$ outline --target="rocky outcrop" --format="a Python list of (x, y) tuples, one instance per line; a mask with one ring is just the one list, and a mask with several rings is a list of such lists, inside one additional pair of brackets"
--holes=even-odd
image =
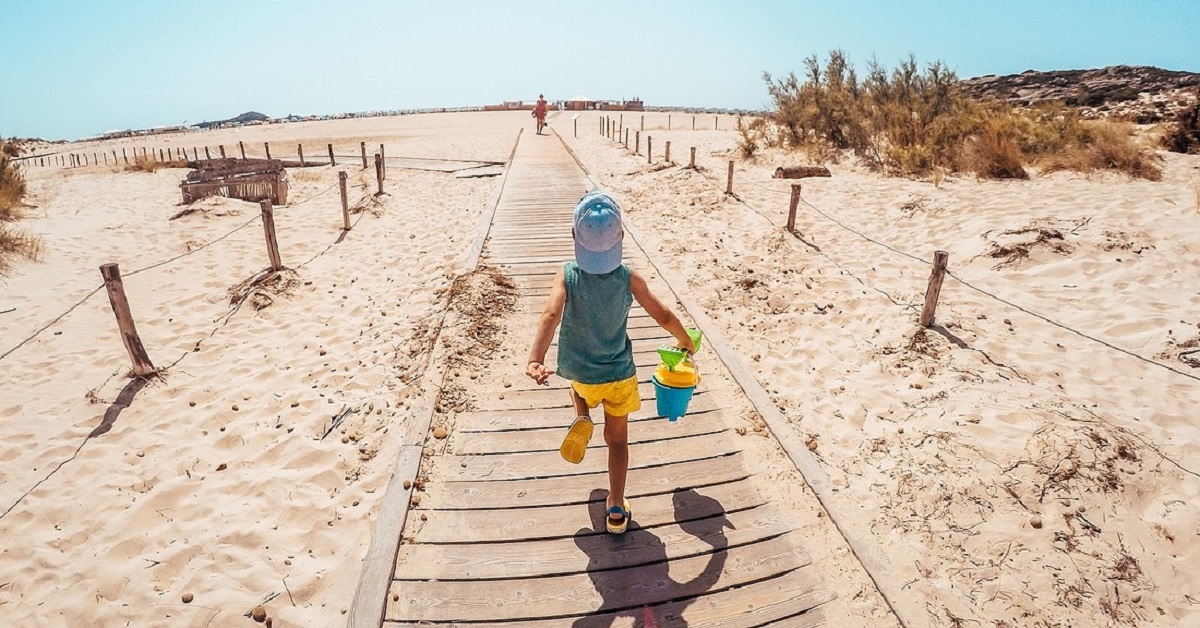
[(1069, 106), (1080, 108), (1086, 117), (1118, 117), (1141, 123), (1150, 123), (1176, 119), (1179, 114), (1196, 103), (1200, 89), (1200, 74), (1160, 69), (1155, 67), (1120, 65), (1088, 70), (1067, 70), (1043, 72), (1028, 70), (1020, 74), (1000, 76), (990, 75), (962, 80), (961, 85), (976, 97), (1000, 99), (1024, 106), (1051, 101), (1059, 101)]

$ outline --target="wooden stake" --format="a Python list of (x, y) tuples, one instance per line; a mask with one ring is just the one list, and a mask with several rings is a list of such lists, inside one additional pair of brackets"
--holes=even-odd
[(270, 199), (265, 199), (260, 202), (262, 214), (262, 220), (271, 267), (272, 271), (278, 271), (283, 268), (276, 238), (273, 216), (273, 207)]
[(629, 134), (629, 130), (627, 127), (624, 131), (624, 147), (627, 151), (628, 147)]
[(640, 129), (638, 130), (644, 131), (644, 124), (645, 116), (641, 114), (640, 119)]
[(205, 150), (206, 154), (206, 158), (207, 160), (211, 160), (211, 155), (209, 147), (208, 148), (206, 144)]
[(159, 149), (158, 150), (158, 161), (161, 162), (167, 161), (164, 158), (163, 150), (161, 148)]
[(668, 117), (668, 121), (667, 130), (671, 130), (671, 116), (669, 113)]
[(199, 161), (198, 155), (198, 151), (196, 147), (193, 147), (193, 151), (194, 159), (195, 161)]
[(298, 156), (302, 167), (306, 167), (306, 164), (302, 148), (302, 144), (298, 144)]
[(635, 133), (635, 155), (640, 155), (640, 130)]
[(336, 166), (336, 162), (332, 145), (331, 143), (327, 144), (328, 152), (330, 160), (330, 166)]
[(129, 162), (126, 150), (123, 146), (122, 151), (122, 156), (126, 165), (128, 165)]
[(241, 140), (238, 143), (242, 159), (245, 160), (246, 158), (244, 144)]
[(795, 218), (801, 194), (801, 184), (792, 184), (791, 194), (787, 224), (787, 231), (796, 234), (795, 223)]
[(135, 326), (124, 290), (118, 264), (112, 263), (100, 266), (100, 270), (105, 283), (111, 306), (118, 323), (119, 332), (128, 354), (133, 364), (133, 375), (142, 377), (152, 374), (155, 370), (141, 341)]
[(573, 137), (577, 138), (578, 136), (578, 118), (574, 118), (573, 121)]
[(714, 130), (717, 130), (719, 126), (719, 121), (718, 116), (714, 116)]
[(225, 149), (223, 145), (219, 145), (218, 148), (222, 159), (226, 159), (226, 153)]
[(267, 160), (271, 159), (271, 155), (269, 145), (269, 143), (265, 142), (264, 141), (264, 146)]
[(670, 145), (671, 145), (670, 141), (666, 141), (665, 146), (665, 155), (664, 160), (667, 164), (671, 163), (670, 154)]
[(928, 328), (934, 324), (935, 316), (935, 311), (940, 294), (942, 284), (948, 263), (948, 252), (939, 250), (935, 252), (935, 258), (927, 289), (924, 305), (920, 317), (920, 326)]
[(343, 211), (344, 225), (344, 230), (348, 232), (351, 228), (348, 208), (347, 187), (347, 175), (345, 171), (339, 171), (339, 182), (341, 201)]
[(382, 156), (377, 153), (374, 156), (375, 167), (377, 178), (377, 196), (383, 194), (383, 167)]
[(368, 168), (368, 164), (367, 155), (365, 147), (365, 141), (360, 142), (360, 146), (362, 162), (362, 167), (364, 170)]
[(691, 146), (690, 151), (689, 168), (695, 170), (696, 168), (695, 164), (695, 160), (696, 148)]
[(726, 193), (728, 195), (733, 195), (733, 183), (734, 161), (729, 159), (728, 166), (727, 186)]
[(652, 137), (648, 135), (647, 138), (647, 164), (653, 163), (652, 158)]
[(692, 119), (692, 130), (694, 131), (696, 127), (696, 118), (693, 114)]

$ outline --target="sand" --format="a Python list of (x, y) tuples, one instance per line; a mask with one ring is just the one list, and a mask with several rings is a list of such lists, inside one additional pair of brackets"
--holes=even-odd
[[(583, 113), (573, 138), (571, 114), (559, 113), (549, 123), (626, 208), (661, 274), (705, 308), (789, 421), (818, 457), (838, 491), (830, 507), (850, 516), (850, 532), (881, 546), (908, 595), (892, 601), (916, 625), (1188, 625), (1199, 620), (1200, 438), (1193, 411), (1200, 399), (1200, 373), (1177, 355), (1200, 344), (1198, 264), (1200, 158), (1166, 154), (1163, 182), (1059, 173), (1023, 182), (982, 182), (963, 176), (933, 182), (881, 177), (848, 163), (830, 164), (830, 179), (805, 179), (795, 238), (785, 232), (790, 182), (771, 178), (775, 167), (805, 162), (798, 156), (767, 151), (751, 161), (736, 158), (732, 117), (697, 116), (646, 114), (640, 157), (596, 134), (598, 113)], [(30, 169), (30, 217), (21, 226), (43, 238), (46, 256), (1, 281), (0, 354), (71, 311), (0, 361), (0, 619), (11, 625), (249, 626), (242, 615), (263, 602), (278, 626), (342, 626), (395, 456), (424, 394), (418, 387), (451, 282), (461, 273), (495, 180), (392, 166), (385, 196), (373, 201), (374, 179), (348, 159), (351, 204), (365, 198), (343, 238), (335, 168), (290, 169), (292, 205), (276, 211), (287, 289), (232, 304), (229, 292), (268, 265), (256, 204), (226, 199), (201, 200), (198, 211), (178, 218), (180, 168), (133, 174), (112, 166)], [(458, 113), (273, 125), (73, 146), (82, 152), (245, 143), (252, 155), (268, 140), (276, 157), (293, 158), (299, 141), (310, 158), (322, 158), (329, 141), (342, 156), (385, 143), (391, 157), (504, 161), (527, 113)], [(831, 526), (813, 523), (812, 558), (825, 563), (836, 599), (825, 608), (832, 625), (885, 625), (880, 598)], [(103, 290), (97, 266), (119, 262), (139, 332), (163, 378), (135, 384)], [(779, 483), (778, 497), (813, 522), (823, 517), (781, 452), (764, 439), (757, 471)], [(1013, 306), (947, 277), (933, 330), (916, 325), (935, 249), (947, 250), (953, 274)], [(738, 159), (733, 198), (723, 194), (728, 159)], [(653, 136), (656, 163), (646, 163), (644, 136)], [(693, 145), (701, 172), (684, 169)], [(661, 163), (668, 139), (676, 165)]]

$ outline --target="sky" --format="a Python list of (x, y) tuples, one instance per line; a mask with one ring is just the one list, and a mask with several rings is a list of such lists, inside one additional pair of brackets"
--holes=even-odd
[(762, 74), (801, 73), (804, 58), (840, 48), (861, 71), (872, 58), (890, 68), (912, 54), (921, 65), (940, 59), (961, 77), (1039, 70), (1084, 69), (1121, 64), (1200, 72), (1200, 0), (1005, 0), (875, 0), (612, 0), (596, 2), (342, 0), (208, 0), (200, 3), (169, 0), (0, 0), (0, 136), (70, 140), (114, 130), (219, 120), (254, 110), (273, 117), (395, 109), (497, 104), (505, 100), (566, 99), (580, 94), (595, 99), (642, 99), (646, 105), (766, 109), (772, 106)]

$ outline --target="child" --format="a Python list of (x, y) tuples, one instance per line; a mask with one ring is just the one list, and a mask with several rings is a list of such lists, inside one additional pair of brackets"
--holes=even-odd
[(543, 364), (555, 329), (561, 324), (559, 335), (558, 374), (571, 381), (570, 393), (576, 417), (559, 452), (571, 463), (581, 462), (593, 429), (589, 409), (604, 404), (604, 436), (608, 449), (609, 489), (606, 524), (609, 533), (623, 534), (632, 515), (624, 495), (628, 461), (627, 418), (641, 406), (631, 342), (626, 331), (631, 302), (635, 299), (656, 322), (676, 338), (678, 347), (695, 351), (690, 338), (678, 318), (650, 292), (643, 277), (621, 263), (623, 231), (619, 205), (607, 194), (596, 191), (586, 194), (575, 206), (573, 233), (576, 259), (558, 270), (540, 319), (529, 355), (527, 374), (539, 384), (545, 384), (554, 371)]

